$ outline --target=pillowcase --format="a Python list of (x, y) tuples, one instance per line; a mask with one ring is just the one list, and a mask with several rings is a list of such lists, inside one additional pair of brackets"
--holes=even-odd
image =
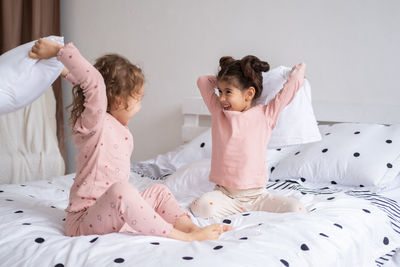
[[(176, 199), (180, 201), (183, 205), (184, 204), (190, 205), (191, 201), (205, 193), (214, 190), (215, 184), (209, 181), (209, 175), (211, 163), (210, 159), (201, 159), (203, 160), (198, 160), (185, 165), (180, 168), (174, 173), (165, 181), (165, 185), (170, 189)], [(185, 199), (189, 200), (186, 203)]]
[(278, 162), (273, 166), (268, 166), (273, 169), (270, 178), (271, 180), (282, 179), (299, 179), (303, 182), (324, 183), (338, 184), (349, 186), (358, 186), (362, 187), (367, 186), (383, 188), (390, 186), (395, 180), (400, 171), (400, 124), (394, 124), (389, 126), (377, 124), (349, 123), (340, 123), (329, 126), (325, 124), (319, 127), (324, 138), (319, 142), (298, 146), (297, 149)]
[[(309, 82), (305, 79), (302, 87), (298, 91), (290, 104), (284, 108), (279, 116), (277, 124), (271, 134), (271, 137), (267, 148), (280, 148), (291, 145), (308, 143), (321, 140), (321, 137), (313, 110), (311, 100), (311, 88)], [(264, 73), (263, 74), (263, 91), (260, 97), (256, 100), (256, 104), (262, 104), (267, 105), (283, 87), (290, 74), (291, 68), (281, 66)]]
[(131, 165), (131, 171), (132, 171), (141, 175), (149, 177), (153, 179), (165, 179), (169, 175), (181, 167), (187, 164), (198, 160), (211, 158), (212, 141), (211, 140), (211, 128), (210, 128), (189, 142), (180, 146), (173, 150), (164, 154), (159, 154), (156, 158), (145, 161), (133, 163)]
[[(0, 56), (0, 114), (9, 113), (25, 106), (31, 103), (46, 91), (60, 74), (63, 68), (63, 64), (56, 59), (55, 57), (47, 60), (39, 60), (33, 59), (28, 56), (28, 53), (36, 41), (33, 41), (19, 46), (13, 49), (8, 51)], [(63, 45), (63, 37), (52, 36), (44, 38), (56, 41)]]

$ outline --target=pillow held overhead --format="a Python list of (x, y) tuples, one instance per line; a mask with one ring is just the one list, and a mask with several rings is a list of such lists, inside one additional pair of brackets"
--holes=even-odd
[[(319, 130), (313, 110), (311, 100), (311, 88), (309, 82), (305, 79), (302, 87), (299, 89), (291, 103), (286, 107), (283, 110), (279, 116), (277, 124), (271, 134), (271, 137), (267, 148), (279, 148), (291, 145), (301, 144), (313, 142), (321, 140), (321, 136)], [(287, 67), (281, 66), (263, 73), (263, 90), (261, 96), (256, 100), (256, 104), (260, 104), (267, 105), (283, 87), (284, 84), (288, 78), (291, 69)]]
[[(36, 40), (22, 45), (8, 51), (0, 56), (0, 114), (10, 113), (31, 103), (44, 93), (51, 85), (60, 74), (63, 68), (62, 63), (58, 61), (55, 57), (47, 60), (38, 60), (30, 58), (28, 54)], [(47, 39), (53, 40), (63, 45), (64, 44), (63, 37), (55, 36), (44, 37)]]

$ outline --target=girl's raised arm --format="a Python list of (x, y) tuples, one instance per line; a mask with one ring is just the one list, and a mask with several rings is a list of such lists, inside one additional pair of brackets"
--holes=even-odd
[(199, 89), (203, 99), (206, 105), (210, 112), (211, 113), (212, 113), (216, 110), (222, 109), (217, 96), (215, 93), (215, 90), (217, 86), (216, 76), (202, 76), (198, 78), (197, 83)]
[(63, 63), (63, 64), (69, 71), (66, 78), (75, 83), (80, 84), (80, 88), (82, 88), (85, 99), (84, 100), (84, 109), (80, 117), (75, 123), (74, 130), (83, 134), (93, 133), (94, 130), (102, 125), (107, 108), (107, 103), (106, 90), (103, 78), (96, 68), (92, 65), (83, 57), (75, 46), (71, 43), (70, 43), (60, 49), (57, 55), (57, 59)]
[(276, 125), (280, 112), (291, 102), (299, 88), (303, 85), (306, 67), (305, 63), (299, 63), (293, 67), (289, 75), (288, 79), (281, 90), (275, 97), (275, 98), (270, 101), (266, 107), (265, 113), (271, 124), (271, 126), (273, 129)]

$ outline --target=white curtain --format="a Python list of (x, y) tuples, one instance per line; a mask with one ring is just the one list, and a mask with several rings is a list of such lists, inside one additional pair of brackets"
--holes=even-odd
[(37, 180), (62, 175), (64, 174), (65, 168), (64, 161), (59, 150), (56, 132), (56, 102), (52, 88), (49, 88), (43, 95), (30, 105), (13, 113), (5, 114), (0, 116), (0, 183), (22, 183), (26, 181)]

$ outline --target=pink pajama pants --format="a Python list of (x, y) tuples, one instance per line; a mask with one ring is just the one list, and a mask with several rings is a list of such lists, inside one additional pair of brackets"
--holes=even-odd
[(141, 193), (133, 186), (127, 182), (123, 183), (117, 183), (113, 184), (91, 207), (78, 212), (68, 212), (65, 225), (66, 231), (66, 235), (71, 236), (98, 234), (105, 234), (114, 232), (135, 231), (144, 235), (166, 236), (170, 233), (177, 218), (187, 213), (182, 209), (166, 186), (160, 184), (156, 184), (149, 187)]

